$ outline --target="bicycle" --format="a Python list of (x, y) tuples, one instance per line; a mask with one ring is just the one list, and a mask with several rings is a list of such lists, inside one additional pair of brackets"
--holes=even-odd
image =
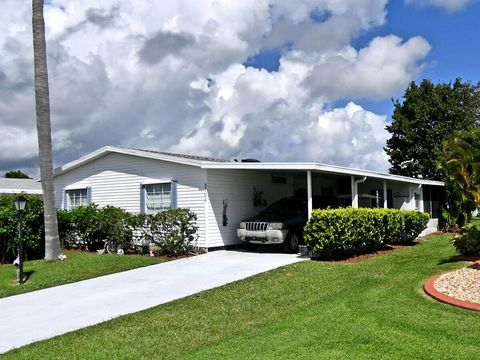
[(123, 254), (123, 249), (121, 245), (117, 242), (107, 238), (108, 239), (103, 240), (104, 242), (104, 254), (105, 252), (112, 255)]

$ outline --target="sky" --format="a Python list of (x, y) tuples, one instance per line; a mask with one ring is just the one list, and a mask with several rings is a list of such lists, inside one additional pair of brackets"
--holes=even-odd
[[(116, 145), (223, 158), (254, 158), (264, 161), (311, 161), (387, 172), (389, 163), (383, 148), (389, 135), (385, 128), (390, 121), (393, 110), (392, 99), (400, 99), (410, 82), (428, 78), (435, 82), (449, 82), (458, 77), (476, 84), (480, 79), (476, 70), (480, 51), (477, 22), (480, 17), (480, 2), (475, 0), (196, 0), (148, 1), (144, 0), (45, 1), (45, 12), (54, 161), (59, 166), (106, 145)], [(33, 88), (33, 60), (30, 1), (0, 0), (0, 175), (6, 171), (19, 169), (33, 176), (39, 176)]]

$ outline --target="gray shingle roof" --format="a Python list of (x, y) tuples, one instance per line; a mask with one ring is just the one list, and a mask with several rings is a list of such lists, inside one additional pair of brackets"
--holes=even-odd
[(0, 193), (18, 193), (22, 192), (29, 193), (41, 193), (42, 190), (40, 181), (29, 179), (3, 178), (0, 178)]
[[(217, 162), (229, 162), (228, 160), (215, 158), (199, 156), (195, 155), (182, 154), (166, 152), (147, 149), (132, 148), (128, 147), (123, 147), (123, 148), (128, 149), (152, 153), (160, 154), (168, 156), (176, 157), (200, 161)], [(120, 146), (115, 146), (121, 148)]]

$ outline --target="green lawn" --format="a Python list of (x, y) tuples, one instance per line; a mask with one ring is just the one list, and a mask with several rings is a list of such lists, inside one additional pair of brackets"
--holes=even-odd
[(24, 271), (29, 277), (28, 281), (22, 286), (16, 284), (16, 273), (14, 265), (0, 265), (0, 298), (40, 289), (64, 284), (109, 274), (158, 263), (163, 260), (160, 258), (152, 258), (147, 256), (133, 255), (124, 256), (106, 255), (98, 255), (95, 253), (90, 253), (74, 251), (65, 251), (67, 259), (63, 261), (47, 261), (41, 260), (25, 262)]
[(476, 216), (478, 217), (474, 217), (471, 219), (471, 223), (473, 223), (475, 225), (480, 226), (480, 217)]
[(424, 295), (421, 284), (431, 275), (464, 265), (450, 261), (455, 252), (447, 236), (430, 236), (419, 245), (390, 253), (357, 263), (306, 262), (292, 265), (174, 302), (35, 344), (7, 353), (4, 359), (152, 359), (163, 358), (202, 359), (455, 359), (477, 359), (480, 352), (480, 314), (438, 303)]

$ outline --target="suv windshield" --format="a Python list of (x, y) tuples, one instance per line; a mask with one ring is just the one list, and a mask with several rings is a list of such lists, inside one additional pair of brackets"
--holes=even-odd
[(262, 213), (277, 214), (298, 214), (302, 213), (306, 211), (306, 204), (298, 199), (292, 198), (284, 198), (275, 202), (265, 209)]

